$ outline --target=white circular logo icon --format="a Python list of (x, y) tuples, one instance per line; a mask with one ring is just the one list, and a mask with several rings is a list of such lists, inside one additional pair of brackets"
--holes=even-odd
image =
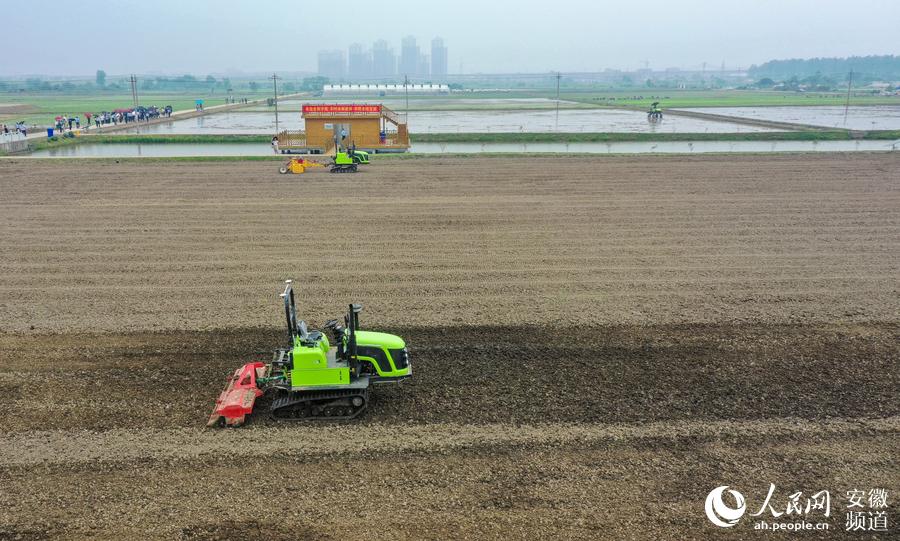
[(724, 492), (728, 489), (728, 485), (724, 485), (716, 488), (710, 492), (705, 501), (705, 509), (707, 516), (712, 523), (720, 527), (730, 527), (734, 526), (746, 511), (745, 499), (741, 493), (735, 490), (727, 490), (734, 499), (736, 507), (731, 507), (724, 502)]

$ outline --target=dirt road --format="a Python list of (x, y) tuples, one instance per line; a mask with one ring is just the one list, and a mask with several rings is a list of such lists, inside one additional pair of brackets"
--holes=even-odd
[[(714, 527), (705, 516), (702, 503), (712, 487), (732, 484), (757, 508), (773, 482), (782, 508), (791, 492), (830, 489), (834, 498), (828, 531), (808, 532), (808, 538), (867, 538), (844, 530), (844, 490), (887, 487), (893, 526), (900, 517), (891, 495), (900, 494), (900, 291), (900, 155), (857, 155), (545, 159), (445, 158), (376, 161), (359, 175), (281, 176), (266, 163), (0, 161), (0, 393), (5, 399), (0, 441), (0, 539), (65, 538), (286, 539), (609, 538), (704, 539), (765, 537), (747, 516), (733, 530)], [(400, 386), (380, 387), (366, 417), (348, 424), (287, 426), (258, 418), (237, 432), (201, 428), (227, 373), (242, 362), (266, 358), (283, 339), (277, 293), (286, 277), (297, 278), (302, 315), (316, 324), (340, 313), (351, 299), (364, 303), (363, 325), (401, 334), (410, 344), (416, 377)]]

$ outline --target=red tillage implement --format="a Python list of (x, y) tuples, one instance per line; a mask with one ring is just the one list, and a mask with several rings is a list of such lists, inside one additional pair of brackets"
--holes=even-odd
[(272, 419), (296, 421), (317, 420), (348, 420), (358, 417), (368, 406), (371, 384), (403, 381), (413, 374), (405, 341), (400, 336), (359, 329), (359, 315), (362, 305), (350, 304), (342, 326), (336, 318), (325, 323), (324, 328), (331, 333), (335, 346), (322, 331), (309, 329), (304, 321), (298, 320), (292, 282), (287, 280), (282, 298), (288, 334), (288, 346), (276, 349), (270, 363), (254, 362), (243, 365), (229, 377), (227, 386), (220, 394), (208, 422), (209, 426), (239, 426), (251, 419), (256, 400), (265, 394), (269, 395), (269, 412)]
[(252, 412), (256, 398), (262, 395), (263, 391), (257, 387), (257, 378), (263, 377), (267, 366), (261, 362), (248, 363), (237, 369), (216, 401), (216, 405), (209, 419), (207, 426), (240, 426), (244, 423), (246, 415)]

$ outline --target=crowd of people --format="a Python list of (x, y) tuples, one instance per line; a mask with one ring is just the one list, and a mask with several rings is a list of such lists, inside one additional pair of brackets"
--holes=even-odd
[[(173, 113), (173, 108), (170, 104), (163, 107), (155, 106), (142, 106), (126, 109), (117, 109), (113, 111), (104, 111), (96, 113), (86, 112), (79, 115), (67, 114), (56, 116), (53, 125), (47, 126), (49, 135), (49, 129), (53, 128), (54, 132), (64, 136), (69, 132), (76, 130), (98, 129), (103, 127), (149, 121), (161, 118), (170, 118)], [(25, 122), (17, 122), (13, 125), (0, 124), (0, 134), (7, 138), (19, 136), (26, 137), (29, 131), (41, 131), (38, 125), (26, 126)], [(226, 103), (248, 103), (249, 99), (230, 96), (226, 98)], [(202, 100), (198, 100), (197, 110), (202, 111)]]
[[(144, 122), (160, 118), (168, 118), (172, 116), (173, 108), (170, 104), (164, 107), (150, 106), (140, 106), (128, 109), (117, 109), (113, 111), (105, 111), (97, 113), (86, 112), (80, 115), (67, 114), (56, 116), (52, 127), (57, 133), (64, 134), (70, 131), (82, 129), (99, 128), (104, 126)], [(39, 130), (37, 125), (27, 126), (23, 120), (12, 125), (0, 124), (0, 134), (6, 138), (18, 136), (26, 137), (29, 131)]]
[(171, 104), (164, 107), (151, 106), (147, 107), (141, 106), (130, 109), (117, 109), (111, 112), (105, 111), (98, 113), (83, 113), (83, 123), (81, 115), (65, 115), (57, 116), (55, 120), (55, 129), (61, 132), (68, 130), (81, 129), (83, 124), (85, 129), (92, 127), (98, 128), (108, 125), (126, 124), (136, 122), (149, 121), (154, 119), (171, 117), (173, 110)]
[(27, 136), (28, 129), (25, 122), (16, 122), (12, 130), (9, 125), (5, 124), (0, 125), (0, 131), (4, 136), (8, 136), (10, 134), (20, 134), (23, 136)]

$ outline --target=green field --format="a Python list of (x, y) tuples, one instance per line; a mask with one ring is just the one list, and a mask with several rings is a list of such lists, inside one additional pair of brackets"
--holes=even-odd
[[(452, 133), (417, 134), (410, 136), (414, 142), (442, 143), (464, 142), (469, 143), (541, 143), (556, 142), (567, 143), (590, 142), (637, 142), (660, 141), (804, 141), (847, 140), (854, 139), (848, 130), (811, 130), (809, 131), (786, 131), (735, 133), (634, 133), (630, 132), (558, 133)], [(868, 131), (861, 139), (892, 140), (900, 138), (900, 130)]]
[(102, 134), (104, 135), (84, 135), (72, 138), (58, 138), (54, 141), (43, 139), (35, 141), (31, 144), (33, 150), (86, 143), (99, 144), (195, 144), (233, 143), (262, 143), (267, 144), (271, 141), (271, 137), (267, 135), (188, 135), (184, 134), (162, 135), (120, 134), (122, 135)]
[[(23, 113), (0, 114), (0, 123), (11, 123), (22, 121), (42, 127), (52, 125), (57, 115), (68, 115), (84, 117), (85, 112), (94, 113), (132, 107), (132, 97), (130, 93), (106, 93), (108, 92), (62, 94), (57, 92), (43, 93), (10, 92), (0, 94), (0, 104), (21, 104), (30, 106), (30, 111)], [(196, 99), (203, 99), (206, 107), (225, 104), (225, 95), (200, 95), (170, 92), (139, 92), (139, 103), (143, 105), (165, 106), (170, 104), (175, 111), (194, 109)], [(261, 92), (254, 94), (245, 92), (240, 95), (250, 99), (260, 99), (270, 96)]]
[[(847, 98), (846, 94), (814, 92), (807, 93), (751, 90), (718, 90), (702, 91), (646, 89), (589, 93), (576, 92), (562, 94), (563, 99), (599, 105), (604, 104), (619, 106), (646, 108), (654, 101), (660, 101), (661, 105), (666, 108), (685, 107), (725, 107), (748, 106), (805, 106), (844, 105)], [(851, 105), (900, 105), (900, 96), (881, 96), (853, 92), (850, 101)]]
[[(304, 101), (313, 103), (330, 102), (358, 102), (362, 101), (380, 103), (397, 112), (416, 111), (501, 111), (555, 110), (557, 105), (555, 98), (549, 99), (543, 96), (535, 98), (543, 101), (516, 101), (528, 98), (517, 94), (500, 97), (487, 98), (489, 97), (462, 95), (449, 95), (427, 97), (423, 96), (410, 97), (408, 110), (404, 99), (393, 96), (382, 97), (372, 96), (308, 98)], [(592, 109), (606, 106), (603, 104), (569, 101), (563, 98), (559, 105), (559, 109)], [(279, 105), (279, 112), (301, 112), (302, 104), (295, 100), (290, 100)], [(239, 110), (243, 112), (270, 112), (271, 108), (264, 105), (256, 105)]]

